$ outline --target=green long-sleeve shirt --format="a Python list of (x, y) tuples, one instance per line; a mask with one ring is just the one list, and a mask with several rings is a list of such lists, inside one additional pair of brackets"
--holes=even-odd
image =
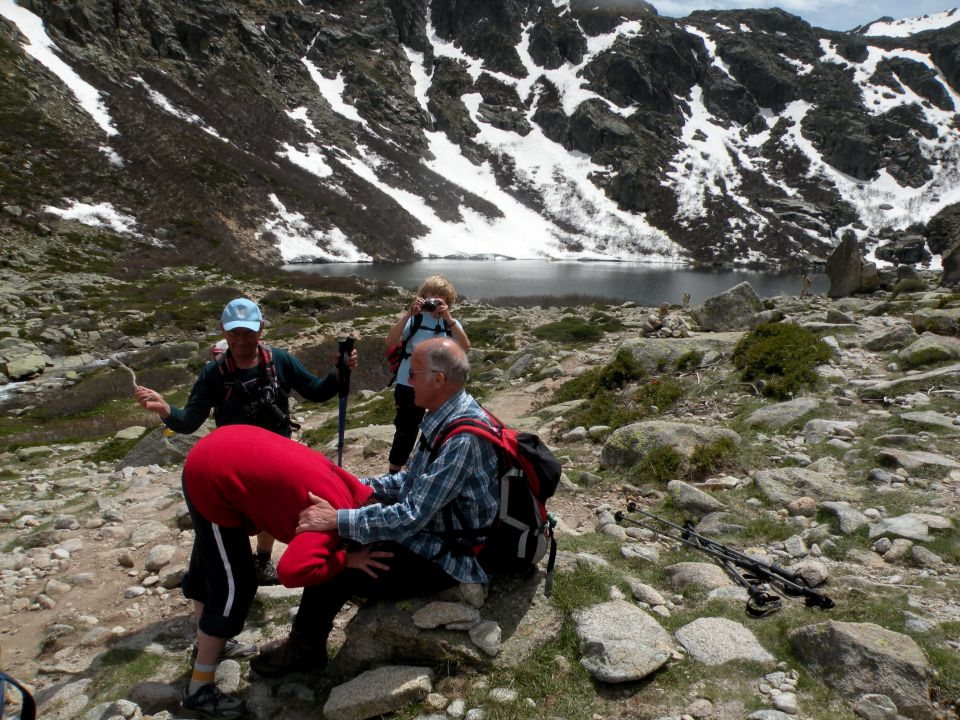
[(310, 373), (300, 361), (286, 351), (270, 347), (280, 390), (275, 405), (284, 418), (281, 422), (277, 413), (261, 408), (255, 414), (245, 410), (252, 398), (235, 386), (231, 388), (225, 384), (251, 381), (250, 386), (255, 392), (262, 372), (260, 365), (249, 369), (238, 369), (226, 378), (215, 361), (208, 362), (199, 375), (183, 408), (171, 407), (171, 415), (164, 420), (165, 425), (175, 432), (188, 434), (197, 430), (209, 416), (213, 408), (216, 427), (235, 424), (255, 425), (288, 437), (292, 434), (289, 418), (289, 393), (294, 389), (308, 401), (325, 401), (337, 395), (338, 385), (336, 374), (332, 371), (322, 379)]

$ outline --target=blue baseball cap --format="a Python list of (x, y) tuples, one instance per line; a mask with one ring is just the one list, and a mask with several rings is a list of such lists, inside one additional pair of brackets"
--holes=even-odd
[(242, 328), (257, 332), (261, 329), (262, 319), (261, 313), (257, 305), (249, 299), (239, 298), (232, 301), (225, 307), (221, 317), (221, 325), (225, 331)]

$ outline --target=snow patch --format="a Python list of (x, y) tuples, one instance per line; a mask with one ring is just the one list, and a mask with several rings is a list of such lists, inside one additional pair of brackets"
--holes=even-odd
[(864, 35), (871, 36), (906, 37), (920, 32), (948, 27), (960, 20), (960, 11), (955, 8), (947, 11), (911, 18), (905, 18), (888, 22), (873, 22), (864, 29)]
[(23, 44), (24, 50), (59, 78), (75, 96), (80, 106), (108, 136), (119, 135), (100, 92), (84, 80), (57, 55), (57, 47), (47, 35), (42, 21), (39, 17), (28, 10), (15, 4), (12, 0), (0, 0), (0, 13), (15, 24), (29, 42)]
[(115, 232), (140, 237), (142, 236), (136, 231), (137, 222), (134, 217), (116, 210), (110, 203), (104, 202), (92, 205), (69, 199), (67, 207), (63, 209), (52, 206), (44, 206), (44, 212), (60, 217), (66, 220), (73, 220), (92, 227), (105, 227)]
[(368, 255), (359, 251), (349, 240), (344, 232), (334, 225), (324, 231), (317, 230), (307, 222), (303, 214), (290, 212), (275, 194), (268, 196), (276, 210), (276, 214), (262, 223), (263, 230), (255, 234), (258, 240), (270, 235), (268, 239), (276, 245), (285, 263), (331, 262), (369, 262), (373, 259)]

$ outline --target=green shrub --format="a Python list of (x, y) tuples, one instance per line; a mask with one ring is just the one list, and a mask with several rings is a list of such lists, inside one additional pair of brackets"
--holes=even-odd
[(533, 329), (533, 334), (539, 339), (565, 343), (575, 343), (598, 342), (605, 333), (601, 327), (587, 320), (577, 317), (567, 317), (554, 322), (548, 323)]
[(612, 390), (620, 389), (630, 382), (637, 380), (645, 376), (645, 369), (628, 350), (620, 350), (610, 362), (602, 368), (596, 379), (596, 385), (597, 389)]
[(699, 350), (689, 350), (676, 359), (674, 364), (676, 369), (681, 372), (696, 369), (702, 363), (704, 356), (704, 352)]
[(601, 368), (594, 368), (577, 377), (566, 382), (554, 392), (553, 402), (558, 403), (576, 399), (592, 398), (604, 391), (618, 390), (630, 382), (644, 377), (645, 371), (630, 352), (625, 350), (620, 350), (610, 363)]
[(606, 332), (613, 332), (624, 329), (625, 325), (620, 319), (601, 311), (593, 311), (588, 318), (589, 322), (597, 325)]
[(815, 385), (818, 379), (815, 370), (816, 366), (829, 360), (833, 354), (833, 350), (812, 331), (791, 323), (768, 323), (759, 326), (740, 340), (734, 348), (733, 362), (740, 371), (742, 379), (748, 382), (762, 381), (764, 395), (779, 399), (788, 399), (804, 388)]
[(314, 296), (301, 292), (278, 289), (270, 291), (263, 296), (259, 303), (265, 312), (281, 313), (308, 314), (315, 315), (321, 312), (350, 304), (348, 300), (342, 297), (330, 295)]
[(91, 462), (110, 461), (121, 460), (139, 441), (139, 439), (123, 439), (113, 438), (95, 451), (87, 455), (84, 459)]
[(654, 378), (647, 382), (639, 385), (633, 397), (634, 402), (641, 408), (640, 415), (648, 415), (655, 406), (658, 412), (662, 412), (674, 404), (680, 399), (686, 395), (687, 391), (683, 384), (671, 378)]
[(492, 349), (513, 349), (515, 345), (515, 337), (511, 334), (507, 335), (507, 331), (512, 329), (502, 318), (487, 318), (482, 320), (472, 321), (465, 328), (472, 345)]
[(737, 453), (737, 446), (730, 437), (721, 437), (713, 442), (706, 445), (699, 445), (695, 447), (688, 461), (688, 478), (693, 481), (700, 481), (706, 477), (717, 472), (730, 469)]
[(589, 401), (570, 412), (565, 419), (565, 426), (569, 428), (580, 426), (589, 427), (597, 425), (604, 425), (617, 428), (637, 421), (641, 416), (633, 403), (624, 403), (620, 397), (609, 391), (600, 390)]
[(600, 375), (601, 369), (596, 368), (587, 371), (581, 375), (566, 382), (555, 390), (553, 397), (553, 403), (559, 403), (565, 402), (573, 400), (592, 397), (595, 393), (595, 386)]
[(649, 451), (630, 471), (631, 479), (635, 482), (665, 484), (671, 480), (676, 479), (684, 463), (683, 457), (670, 446), (659, 446)]

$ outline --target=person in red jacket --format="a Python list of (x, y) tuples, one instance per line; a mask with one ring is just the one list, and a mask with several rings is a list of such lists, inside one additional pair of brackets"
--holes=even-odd
[(368, 502), (373, 490), (316, 451), (268, 430), (248, 425), (226, 425), (203, 437), (190, 452), (184, 464), (183, 490), (196, 534), (189, 567), (183, 581), (184, 596), (195, 601), (198, 620), (197, 653), (193, 673), (183, 699), (183, 708), (216, 718), (241, 718), (246, 711), (242, 700), (220, 693), (213, 680), (224, 642), (241, 631), (257, 589), (257, 574), (249, 549), (249, 536), (263, 530), (288, 545), (277, 566), (277, 574), (285, 587), (301, 587), (320, 584), (346, 567), (359, 569), (376, 578), (376, 571), (388, 569), (381, 561), (392, 554), (367, 547), (346, 548), (336, 531), (295, 534), (300, 512), (311, 505), (311, 497), (321, 497), (337, 508), (357, 508)]

